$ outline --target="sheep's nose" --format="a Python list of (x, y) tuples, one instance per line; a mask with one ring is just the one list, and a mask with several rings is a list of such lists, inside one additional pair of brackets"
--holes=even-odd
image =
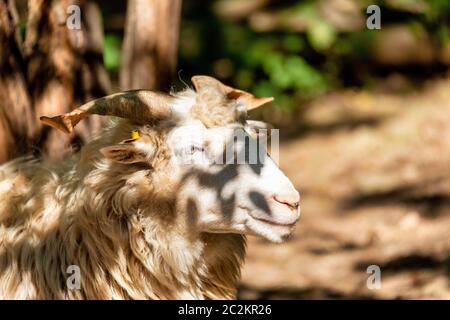
[(290, 207), (294, 210), (297, 210), (299, 206), (300, 199), (300, 195), (298, 191), (288, 193), (284, 194), (276, 194), (273, 196), (274, 200), (282, 204), (284, 204)]

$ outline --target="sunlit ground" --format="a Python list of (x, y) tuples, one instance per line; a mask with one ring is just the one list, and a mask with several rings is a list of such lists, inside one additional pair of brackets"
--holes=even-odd
[[(302, 217), (291, 240), (286, 245), (273, 245), (254, 238), (250, 238), (240, 297), (247, 298), (450, 298), (450, 79), (430, 81), (424, 89), (407, 95), (348, 91), (336, 93), (315, 101), (302, 121), (310, 126), (306, 134), (284, 142), (280, 153), (281, 165), (302, 194)], [(367, 285), (367, 267), (373, 264), (380, 266), (382, 285), (380, 290), (368, 290)]]

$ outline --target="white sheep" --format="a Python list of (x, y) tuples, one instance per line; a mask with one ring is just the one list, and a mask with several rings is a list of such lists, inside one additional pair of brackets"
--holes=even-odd
[[(245, 112), (271, 100), (256, 98), (250, 94), (227, 86), (208, 76), (197, 76), (192, 79), (195, 87), (173, 95), (165, 95), (143, 90), (120, 93), (93, 101), (67, 114), (51, 118), (42, 117), (42, 121), (69, 134), (81, 119), (92, 114), (117, 116), (124, 119), (116, 121), (99, 136), (65, 162), (54, 166), (38, 160), (19, 159), (0, 167), (0, 299), (234, 299), (245, 252), (245, 234), (255, 234), (278, 243), (288, 236), (299, 217), (299, 194), (271, 158), (264, 151), (257, 163), (220, 163), (230, 140), (234, 139), (236, 130), (249, 130)], [(238, 153), (245, 151), (246, 143), (236, 143), (233, 150)], [(74, 287), (72, 281), (75, 275), (80, 283)], [(246, 134), (244, 138), (255, 139)]]

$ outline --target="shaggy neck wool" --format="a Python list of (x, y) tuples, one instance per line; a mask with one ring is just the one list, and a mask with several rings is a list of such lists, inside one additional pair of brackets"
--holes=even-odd
[[(166, 186), (163, 175), (152, 180), (152, 173), (147, 169), (135, 170), (115, 167), (103, 159), (98, 159), (100, 148), (127, 138), (133, 129), (124, 123), (103, 134), (102, 138), (83, 147), (81, 154), (56, 168), (45, 167), (45, 164), (27, 160), (19, 160), (0, 167), (0, 298), (34, 299), (234, 299), (245, 252), (245, 236), (236, 234), (209, 234), (197, 232), (187, 225), (185, 213), (174, 206), (175, 200), (171, 196), (176, 186)], [(198, 95), (190, 89), (179, 94), (173, 108), (175, 116), (184, 117), (187, 112), (201, 120), (207, 127), (232, 123), (243, 116), (233, 101), (231, 109), (228, 101), (207, 90)], [(74, 266), (80, 271), (80, 287), (71, 289), (68, 285)], [(162, 142), (154, 137), (153, 143), (158, 149), (161, 158), (167, 158)], [(151, 181), (142, 191), (136, 181)], [(154, 161), (160, 161), (157, 155)]]
[[(245, 236), (234, 234), (194, 234), (187, 232), (169, 199), (160, 199), (150, 196), (145, 204), (136, 201), (134, 190), (127, 187), (126, 183), (133, 174), (120, 176), (106, 165), (97, 165), (94, 169), (77, 168), (75, 164), (56, 170), (45, 168), (40, 163), (21, 161), (2, 168), (9, 178), (1, 181), (0, 187), (11, 186), (8, 191), (0, 193), (0, 276), (0, 298), (52, 299), (233, 299), (245, 251)], [(80, 287), (73, 289), (68, 288), (68, 281), (72, 273), (67, 273), (69, 266), (78, 266), (80, 271)]]

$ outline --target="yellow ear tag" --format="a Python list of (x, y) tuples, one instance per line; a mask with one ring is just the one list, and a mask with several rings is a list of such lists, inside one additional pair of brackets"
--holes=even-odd
[(140, 134), (138, 130), (135, 130), (131, 131), (131, 140), (135, 140), (139, 138), (140, 136)]

